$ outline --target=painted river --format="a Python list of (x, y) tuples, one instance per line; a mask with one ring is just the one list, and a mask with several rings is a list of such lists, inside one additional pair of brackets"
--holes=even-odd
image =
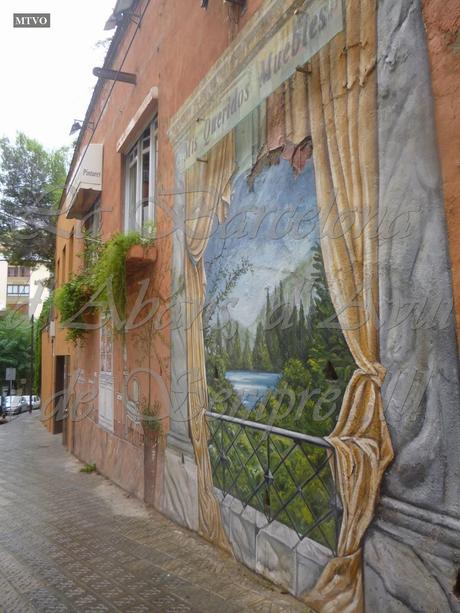
[(275, 389), (282, 374), (276, 373), (249, 371), (226, 371), (226, 377), (235, 389), (242, 402), (243, 406), (249, 409), (253, 409), (256, 405), (258, 401), (264, 398), (268, 391)]

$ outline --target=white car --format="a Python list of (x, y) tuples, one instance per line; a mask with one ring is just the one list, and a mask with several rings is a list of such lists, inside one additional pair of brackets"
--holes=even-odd
[[(35, 410), (40, 408), (40, 402), (41, 404), (40, 397), (36, 395), (32, 395), (31, 400), (29, 407), (30, 407)], [(30, 400), (28, 396), (27, 399), (28, 402)]]
[(4, 398), (3, 409), (4, 413), (11, 415), (18, 414), (24, 411), (28, 411), (28, 401), (25, 396), (7, 396)]

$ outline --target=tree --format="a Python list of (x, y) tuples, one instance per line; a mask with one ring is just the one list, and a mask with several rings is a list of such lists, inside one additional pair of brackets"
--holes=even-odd
[(270, 300), (269, 288), (266, 288), (266, 300), (264, 330), (265, 344), (269, 357), (269, 361), (273, 368), (278, 369), (281, 364), (281, 360), (278, 331), (277, 328), (279, 324), (278, 322), (280, 307), (278, 302), (277, 302), (276, 289), (273, 304)]
[(0, 225), (2, 253), (9, 263), (33, 267), (42, 263), (50, 269), (54, 270), (55, 232), (59, 204), (67, 172), (67, 150), (63, 148), (49, 152), (38, 142), (22, 133), (18, 133), (14, 144), (6, 138), (0, 139)]
[(250, 339), (249, 330), (245, 330), (244, 343), (242, 362), (242, 369), (248, 371), (252, 370), (252, 354), (250, 346)]
[(272, 364), (270, 360), (270, 356), (267, 348), (264, 329), (262, 322), (259, 322), (256, 332), (256, 336), (253, 351), (252, 358), (253, 368), (256, 370), (270, 372), (272, 369)]
[(28, 378), (30, 373), (31, 335), (30, 321), (23, 314), (13, 311), (8, 311), (0, 316), (0, 380), (4, 381), (5, 377), (5, 369), (11, 367), (16, 368), (16, 379)]
[(239, 325), (240, 324), (236, 323), (234, 333), (229, 337), (227, 342), (228, 364), (229, 368), (237, 370), (241, 369), (242, 365), (242, 353), (240, 336)]

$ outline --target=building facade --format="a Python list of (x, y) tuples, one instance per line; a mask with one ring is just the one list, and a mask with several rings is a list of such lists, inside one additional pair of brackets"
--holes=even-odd
[[(111, 20), (117, 27), (80, 133), (62, 201), (56, 243), (56, 286), (67, 287), (99, 256), (96, 248), (122, 234), (137, 232), (137, 242), (124, 253), (121, 310), (110, 273), (88, 296), (83, 339), (73, 344), (68, 335), (77, 320), (64, 322), (56, 309), (42, 336), (42, 413), (47, 429), (60, 434), (70, 451), (127, 490), (224, 549), (320, 611), (459, 611), (460, 452), (459, 385), (456, 328), (459, 323), (457, 242), (458, 181), (450, 137), (457, 116), (451, 110), (457, 97), (459, 8), (434, 1), (246, 0), (118, 2)], [(102, 291), (110, 308), (96, 308)]]
[(32, 269), (27, 268), (29, 267), (9, 265), (7, 261), (4, 259), (0, 261), (0, 312), (7, 309), (17, 311), (26, 314), (29, 318), (33, 316), (38, 319), (44, 304), (49, 295), (49, 290), (45, 284), (49, 277), (49, 272), (43, 265)]

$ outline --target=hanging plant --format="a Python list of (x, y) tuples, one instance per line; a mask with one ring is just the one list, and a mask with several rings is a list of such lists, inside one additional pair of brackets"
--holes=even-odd
[(151, 405), (147, 399), (142, 399), (139, 405), (141, 422), (144, 431), (144, 435), (156, 435), (161, 433), (162, 429), (159, 414), (160, 416), (160, 404), (157, 400)]
[(154, 238), (154, 228), (145, 228), (144, 234), (134, 231), (125, 234), (117, 233), (108, 241), (104, 243), (93, 237), (86, 237), (83, 255), (83, 271), (56, 290), (54, 303), (59, 311), (63, 325), (67, 327), (67, 338), (75, 343), (80, 342), (88, 331), (88, 318), (94, 315), (96, 308), (104, 314), (110, 314), (120, 322), (122, 328), (126, 318), (126, 257), (130, 249), (135, 245), (141, 245), (147, 247), (153, 244)]
[(126, 256), (130, 248), (137, 244), (141, 244), (146, 240), (137, 232), (131, 232), (124, 234), (116, 234), (109, 241), (104, 244), (99, 257), (95, 262), (92, 269), (91, 274), (94, 287), (101, 288), (101, 292), (98, 297), (98, 302), (102, 310), (108, 312), (114, 308), (118, 317), (121, 322), (125, 321), (126, 315)]
[(67, 328), (67, 339), (76, 344), (83, 339), (88, 330), (87, 326), (89, 318), (95, 313), (94, 307), (88, 307), (94, 292), (94, 288), (86, 272), (76, 275), (69, 281), (55, 291), (54, 298), (54, 303), (60, 313), (62, 325)]

